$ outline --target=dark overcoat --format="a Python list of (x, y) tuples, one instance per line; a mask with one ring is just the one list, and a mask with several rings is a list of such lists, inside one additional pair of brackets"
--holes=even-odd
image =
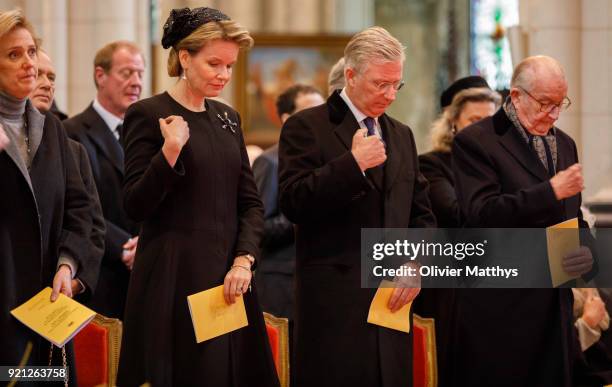
[[(178, 386), (199, 385), (222, 386), (277, 386), (278, 382), (269, 346), (262, 312), (259, 308), (255, 291), (245, 293), (244, 298), (249, 326), (204, 342), (197, 345), (186, 296), (221, 285), (235, 257), (240, 253), (249, 253), (258, 258), (263, 225), (262, 206), (253, 178), (243, 140), (238, 114), (228, 106), (212, 100), (206, 100), (206, 112), (194, 112), (182, 107), (167, 92), (133, 104), (127, 111), (124, 127), (126, 152), (125, 209), (134, 220), (143, 224), (128, 292), (118, 378), (118, 386), (140, 385), (146, 381), (155, 386)], [(167, 162), (161, 151), (163, 140), (158, 120), (172, 115), (182, 116), (189, 124), (190, 136), (173, 169)]]
[(295, 359), (293, 369), (297, 386), (337, 386), (341, 385), (370, 386), (409, 386), (412, 382), (412, 335), (367, 324), (368, 310), (376, 289), (361, 289), (360, 264), (361, 228), (393, 228), (422, 227), (435, 225), (427, 194), (427, 182), (419, 171), (414, 139), (411, 130), (405, 125), (384, 114), (378, 119), (382, 129), (388, 157), (383, 167), (363, 175), (351, 152), (352, 137), (358, 128), (357, 121), (340, 95), (335, 91), (323, 105), (299, 112), (291, 117), (283, 126), (279, 146), (281, 211), (296, 224), (296, 241), (297, 259), (296, 268)]
[[(442, 151), (433, 151), (419, 155), (419, 166), (421, 172), (429, 182), (429, 196), (431, 203), (432, 211), (435, 215), (438, 228), (457, 228), (461, 226), (460, 211), (455, 191), (451, 153)], [(435, 318), (436, 350), (438, 370), (438, 386), (446, 387), (450, 377), (448, 373), (449, 366), (448, 361), (451, 350), (448, 343), (454, 325), (453, 321), (454, 315), (454, 288), (423, 288), (413, 306), (414, 313), (427, 318)]]
[(461, 226), (459, 205), (457, 199), (454, 186), (454, 178), (452, 168), (452, 160), (450, 152), (432, 151), (419, 156), (419, 162), (420, 170), (430, 184), (429, 195), (433, 212), (436, 218), (438, 228), (453, 228)]
[[(572, 367), (576, 358), (576, 340), (572, 322), (572, 294), (570, 289), (458, 289), (455, 294), (457, 311), (455, 335), (453, 342), (453, 382), (458, 386), (572, 386)], [(557, 200), (550, 183), (550, 176), (537, 156), (511, 122), (504, 110), (500, 109), (496, 114), (462, 130), (455, 138), (453, 144), (453, 164), (458, 201), (469, 227), (524, 228), (544, 228), (578, 216), (581, 227), (586, 227), (580, 210), (581, 198), (579, 194), (563, 200)], [(555, 131), (558, 154), (556, 170), (560, 172), (578, 161), (575, 142), (558, 127)], [(534, 268), (547, 261), (544, 254), (541, 262), (534, 262)]]
[(122, 318), (124, 309), (130, 272), (122, 261), (123, 246), (129, 238), (138, 233), (137, 225), (130, 220), (123, 208), (122, 186), (123, 180), (123, 149), (105, 122), (91, 104), (86, 110), (62, 122), (70, 138), (80, 143), (85, 147), (91, 166), (101, 205), (106, 227), (105, 246), (97, 289), (88, 305), (98, 312), (108, 317)]
[[(0, 313), (0, 365), (18, 365), (22, 358), (28, 342), (32, 342), (33, 350), (29, 359), (29, 364), (46, 365), (50, 345), (10, 315), (10, 310), (26, 301), (47, 286), (51, 286), (60, 253), (68, 255), (75, 259), (80, 270), (92, 272), (90, 232), (92, 228), (90, 199), (78, 171), (75, 159), (70, 151), (67, 138), (60, 122), (50, 112), (43, 116), (28, 101), (26, 107), (31, 149), (35, 152), (29, 172), (20, 154), (11, 132), (6, 131), (11, 141), (4, 151), (0, 152), (0, 265), (0, 302), (2, 306)], [(86, 287), (91, 288), (95, 282), (95, 276), (81, 277)]]
[(261, 260), (258, 265), (256, 276), (258, 287), (259, 300), (263, 310), (276, 316), (288, 318), (293, 321), (294, 297), (295, 249), (293, 224), (280, 212), (278, 198), (279, 194), (278, 183), (278, 144), (266, 150), (254, 162), (252, 168), (256, 184), (264, 206), (264, 234), (262, 242)]

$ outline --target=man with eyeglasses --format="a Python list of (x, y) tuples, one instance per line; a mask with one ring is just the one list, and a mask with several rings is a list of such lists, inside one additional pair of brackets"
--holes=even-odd
[[(523, 60), (514, 70), (509, 97), (496, 114), (465, 129), (456, 136), (453, 145), (453, 166), (459, 203), (468, 227), (487, 228), (519, 228), (540, 229), (530, 231), (533, 241), (510, 247), (521, 251), (520, 256), (534, 255), (531, 271), (548, 270), (544, 228), (577, 217), (581, 227), (588, 228), (580, 210), (583, 178), (575, 143), (568, 135), (554, 125), (562, 111), (569, 107), (568, 88), (563, 69), (559, 62), (548, 56), (535, 56)], [(459, 386), (572, 386), (574, 355), (578, 353), (572, 321), (572, 294), (569, 288), (517, 289), (462, 289), (456, 293), (456, 336), (450, 344), (454, 349), (453, 384)], [(583, 246), (563, 257), (563, 269), (572, 276), (589, 280), (596, 269), (590, 249)]]
[[(279, 178), (281, 211), (296, 225), (296, 298), (293, 372), (296, 386), (412, 386), (412, 335), (367, 323), (369, 308), (376, 290), (361, 287), (361, 228), (384, 228), (430, 227), (435, 224), (428, 197), (428, 183), (419, 171), (414, 139), (410, 128), (385, 114), (402, 85), (402, 72), (405, 56), (402, 44), (382, 27), (371, 27), (353, 36), (345, 48), (345, 87), (332, 93), (325, 104), (293, 114), (283, 125), (279, 147), (280, 171)], [(415, 298), (420, 289), (416, 287), (395, 288), (386, 307), (394, 313)]]
[(84, 145), (87, 150), (99, 195), (106, 224), (105, 251), (97, 287), (90, 305), (94, 310), (109, 317), (122, 318), (130, 271), (133, 265), (138, 238), (137, 233), (137, 225), (128, 218), (123, 208), (122, 188), (123, 172), (123, 150), (120, 142), (123, 119), (128, 107), (139, 99), (142, 89), (142, 79), (145, 67), (142, 53), (136, 45), (127, 41), (115, 41), (104, 46), (97, 53), (94, 60), (94, 81), (97, 91), (94, 101), (81, 113), (63, 122), (69, 136)]

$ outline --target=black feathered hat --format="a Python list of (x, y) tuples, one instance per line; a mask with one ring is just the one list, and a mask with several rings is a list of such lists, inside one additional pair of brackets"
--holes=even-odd
[(192, 9), (187, 8), (177, 9), (173, 9), (165, 23), (163, 29), (162, 45), (164, 49), (171, 47), (189, 35), (199, 27), (204, 24), (213, 21), (231, 20), (229, 17), (218, 10), (207, 7), (200, 7)]

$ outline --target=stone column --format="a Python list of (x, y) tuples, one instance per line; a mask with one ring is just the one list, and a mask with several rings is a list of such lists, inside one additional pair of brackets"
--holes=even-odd
[[(149, 9), (147, 0), (108, 0), (104, 1), (92, 0), (68, 0), (68, 36), (69, 58), (68, 62), (69, 76), (69, 96), (68, 111), (72, 115), (81, 111), (91, 102), (95, 95), (95, 87), (93, 81), (93, 61), (96, 51), (105, 44), (114, 40), (129, 40), (138, 43), (145, 53), (145, 59), (149, 74), (151, 70), (150, 64), (148, 31)], [(146, 88), (144, 96), (149, 94), (150, 90)]]
[(68, 103), (68, 39), (67, 16), (67, 0), (50, 0), (46, 1), (36, 0), (26, 0), (23, 5), (24, 10), (28, 18), (33, 25), (39, 38), (42, 38), (42, 47), (47, 53), (54, 64), (56, 72), (56, 80), (55, 101), (60, 110), (66, 111)]
[(520, 0), (521, 16), (520, 24), (528, 34), (528, 55), (548, 55), (560, 61), (565, 70), (569, 86), (568, 95), (572, 101), (572, 107), (561, 115), (557, 125), (561, 128), (575, 140), (579, 150), (581, 149), (581, 115), (582, 111), (581, 84), (582, 77), (580, 52), (581, 42), (581, 1), (571, 0)]
[(610, 95), (612, 88), (612, 0), (582, 0), (582, 22), (583, 28), (581, 42), (582, 47), (579, 53), (582, 59), (582, 103), (581, 107), (582, 113), (581, 119), (582, 135), (582, 162), (584, 166), (586, 191), (584, 196), (587, 201), (594, 199), (612, 202), (612, 99)]

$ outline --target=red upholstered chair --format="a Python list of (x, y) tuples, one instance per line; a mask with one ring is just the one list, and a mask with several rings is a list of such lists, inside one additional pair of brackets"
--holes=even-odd
[(423, 318), (414, 313), (413, 318), (413, 387), (436, 387), (438, 382), (437, 379), (437, 358), (436, 351), (435, 328), (434, 319), (430, 318)]
[(93, 320), (73, 338), (78, 387), (102, 386), (114, 386), (116, 381), (119, 356), (122, 332), (122, 324), (120, 320), (106, 317), (97, 314)]
[(263, 312), (268, 336), (273, 357), (280, 382), (281, 387), (289, 387), (289, 344), (288, 319), (276, 317), (271, 314)]

